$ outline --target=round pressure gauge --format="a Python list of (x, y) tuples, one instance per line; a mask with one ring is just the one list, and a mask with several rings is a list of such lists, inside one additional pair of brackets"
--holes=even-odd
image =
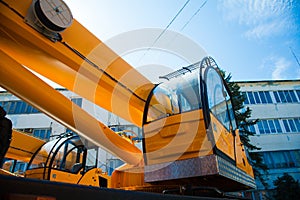
[(34, 5), (34, 11), (37, 18), (43, 26), (51, 31), (58, 32), (60, 32), (64, 30), (72, 24), (73, 17), (71, 12), (68, 6), (61, 0), (37, 0)]

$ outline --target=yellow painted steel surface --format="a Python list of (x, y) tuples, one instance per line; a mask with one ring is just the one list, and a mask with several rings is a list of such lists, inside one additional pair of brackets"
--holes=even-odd
[(29, 162), (32, 156), (32, 155), (46, 142), (35, 137), (33, 137), (27, 134), (14, 130), (13, 131), (12, 136), (12, 140), (9, 148), (7, 152), (5, 157), (17, 160), (21, 160), (25, 162)]
[(236, 162), (236, 166), (247, 173), (249, 175), (253, 177), (254, 177), (252, 167), (249, 162), (243, 145), (241, 141), (239, 136), (238, 129), (236, 131), (235, 136), (227, 130), (226, 129), (211, 113), (211, 122), (213, 135), (216, 147), (216, 148)]
[[(100, 187), (104, 187), (111, 188), (111, 177), (101, 171), (101, 169), (95, 168), (86, 172), (83, 176), (78, 182), (78, 184), (85, 185)], [(100, 178), (102, 179), (106, 179), (107, 183), (107, 185), (101, 185), (102, 181), (101, 182)]]
[(111, 176), (111, 188), (116, 188), (128, 190), (134, 190), (138, 189), (134, 187), (148, 187), (152, 185), (151, 183), (146, 183), (144, 180), (144, 167), (142, 166), (134, 166), (126, 164), (123, 165), (114, 170)]
[[(50, 179), (48, 180), (52, 181), (61, 182), (77, 184), (78, 183), (82, 176), (82, 174), (80, 172), (82, 172), (82, 170), (80, 170), (79, 173), (73, 173), (59, 170), (51, 169), (50, 175)], [(91, 185), (93, 182), (90, 180), (89, 180)], [(31, 171), (34, 173), (35, 170)], [(99, 186), (97, 185), (96, 185), (94, 186)], [(26, 177), (28, 177), (27, 175)]]
[(1, 50), (0, 53), (0, 85), (12, 93), (35, 107), (54, 119), (63, 124), (80, 135), (99, 146), (103, 147), (126, 162), (136, 165), (142, 161), (142, 154), (139, 149), (116, 134), (111, 130), (68, 99), (56, 90), (49, 86), (36, 76)]
[(91, 101), (100, 106), (137, 125), (141, 126), (145, 100), (153, 86), (150, 82), (93, 35), (75, 20), (70, 27), (61, 33), (62, 41), (52, 42), (23, 21), (31, 2), (30, 0), (25, 0), (21, 2), (8, 0), (0, 4), (0, 17), (1, 75), (1, 86), (45, 113), (96, 144), (102, 146), (125, 161), (131, 164), (140, 163), (142, 158), (140, 150), (121, 138), (104, 125), (96, 120), (91, 116), (62, 95), (48, 86), (24, 67), (25, 66)]
[[(61, 33), (62, 41), (53, 42), (35, 30), (24, 22), (24, 19), (4, 5), (0, 3), (1, 29), (1, 49), (20, 63), (87, 99), (129, 121), (139, 126), (142, 124), (142, 116), (146, 98), (153, 87), (153, 84), (122, 59), (75, 20), (73, 22), (71, 26)], [(3, 1), (11, 7), (22, 16), (26, 16), (27, 10), (30, 4), (31, 0), (25, 0), (20, 3), (17, 1), (8, 0)]]
[(216, 147), (233, 160), (235, 160), (234, 143), (234, 138), (233, 134), (228, 131), (216, 118), (213, 114), (210, 114), (212, 130)]
[(212, 154), (212, 142), (208, 139), (205, 128), (202, 110), (195, 110), (195, 111), (183, 113), (171, 116), (154, 121), (148, 124), (144, 125), (145, 147), (146, 153), (145, 155), (148, 165), (162, 163), (191, 158), (208, 155)]
[(240, 139), (239, 133), (237, 133), (235, 138), (236, 156), (236, 163), (237, 167), (243, 170), (249, 175), (254, 178), (253, 168), (252, 167), (248, 160), (246, 153), (245, 148)]
[(205, 127), (202, 111), (201, 109), (194, 111), (179, 114), (156, 120), (144, 125), (145, 147), (145, 157), (147, 165), (150, 165), (171, 162), (177, 160), (196, 158), (213, 154), (214, 153), (213, 148), (216, 148), (236, 162), (236, 166), (254, 178), (251, 165), (249, 163), (246, 154), (239, 137), (238, 132), (235, 137), (211, 114), (211, 125), (212, 133), (208, 132)]
[(29, 177), (33, 179), (45, 180), (44, 179), (44, 174), (48, 174), (49, 170), (48, 168), (39, 168), (37, 169), (33, 170), (35, 171), (29, 170), (27, 170), (25, 176), (25, 177)]

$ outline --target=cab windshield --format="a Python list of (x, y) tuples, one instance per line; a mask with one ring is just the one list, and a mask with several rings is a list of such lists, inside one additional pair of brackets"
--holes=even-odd
[(224, 84), (222, 79), (215, 69), (213, 68), (208, 68), (206, 76), (207, 95), (208, 101), (208, 105), (211, 113), (224, 125), (227, 130), (233, 129), (234, 130), (237, 128), (235, 119), (234, 112), (230, 96)]
[(28, 169), (43, 168), (48, 164), (46, 163), (51, 161), (48, 159), (50, 159), (54, 152), (54, 148), (55, 146), (59, 146), (67, 140), (69, 138), (62, 138), (58, 140), (55, 140), (45, 143), (41, 148), (36, 154), (31, 161), (29, 166)]
[(200, 109), (201, 107), (201, 103), (199, 95), (199, 70), (194, 70), (196, 71), (186, 73), (186, 74), (161, 84), (156, 87), (153, 91), (148, 110), (147, 115), (147, 122), (149, 122), (176, 114), (193, 110)]
[(47, 143), (41, 148), (31, 161), (28, 169), (45, 168), (49, 168), (72, 172), (76, 169), (79, 169), (83, 167), (82, 165), (83, 163), (85, 149), (79, 137), (75, 136), (76, 137), (72, 137), (60, 138)]

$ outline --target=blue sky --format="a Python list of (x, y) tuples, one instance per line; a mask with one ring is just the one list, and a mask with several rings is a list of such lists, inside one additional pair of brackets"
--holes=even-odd
[[(163, 75), (167, 72), (189, 64), (190, 59), (182, 59), (198, 51), (192, 48), (195, 43), (208, 55), (212, 56), (223, 70), (232, 74), (233, 80), (267, 80), (300, 79), (300, 21), (300, 0), (206, 0), (190, 0), (176, 18), (174, 17), (188, 0), (89, 0), (85, 1), (79, 0), (70, 0), (66, 2), (71, 9), (74, 17), (100, 39), (108, 44), (119, 53), (118, 48), (122, 48), (127, 45), (126, 51), (121, 49), (120, 53), (130, 64), (139, 69), (148, 77)], [(174, 44), (181, 45), (183, 51), (174, 54)], [(168, 25), (167, 32), (154, 42)], [(159, 45), (164, 42), (163, 48)], [(203, 53), (199, 53), (199, 59)], [(184, 42), (190, 40), (192, 43)], [(137, 46), (132, 45), (137, 42)], [(172, 25), (170, 23), (174, 19)]]

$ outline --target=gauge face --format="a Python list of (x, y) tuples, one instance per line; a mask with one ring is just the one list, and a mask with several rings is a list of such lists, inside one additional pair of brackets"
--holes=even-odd
[(53, 31), (59, 32), (62, 31), (71, 25), (73, 19), (72, 14), (68, 6), (61, 0), (37, 0), (34, 6), (35, 13), (37, 17), (44, 26), (49, 29)]

